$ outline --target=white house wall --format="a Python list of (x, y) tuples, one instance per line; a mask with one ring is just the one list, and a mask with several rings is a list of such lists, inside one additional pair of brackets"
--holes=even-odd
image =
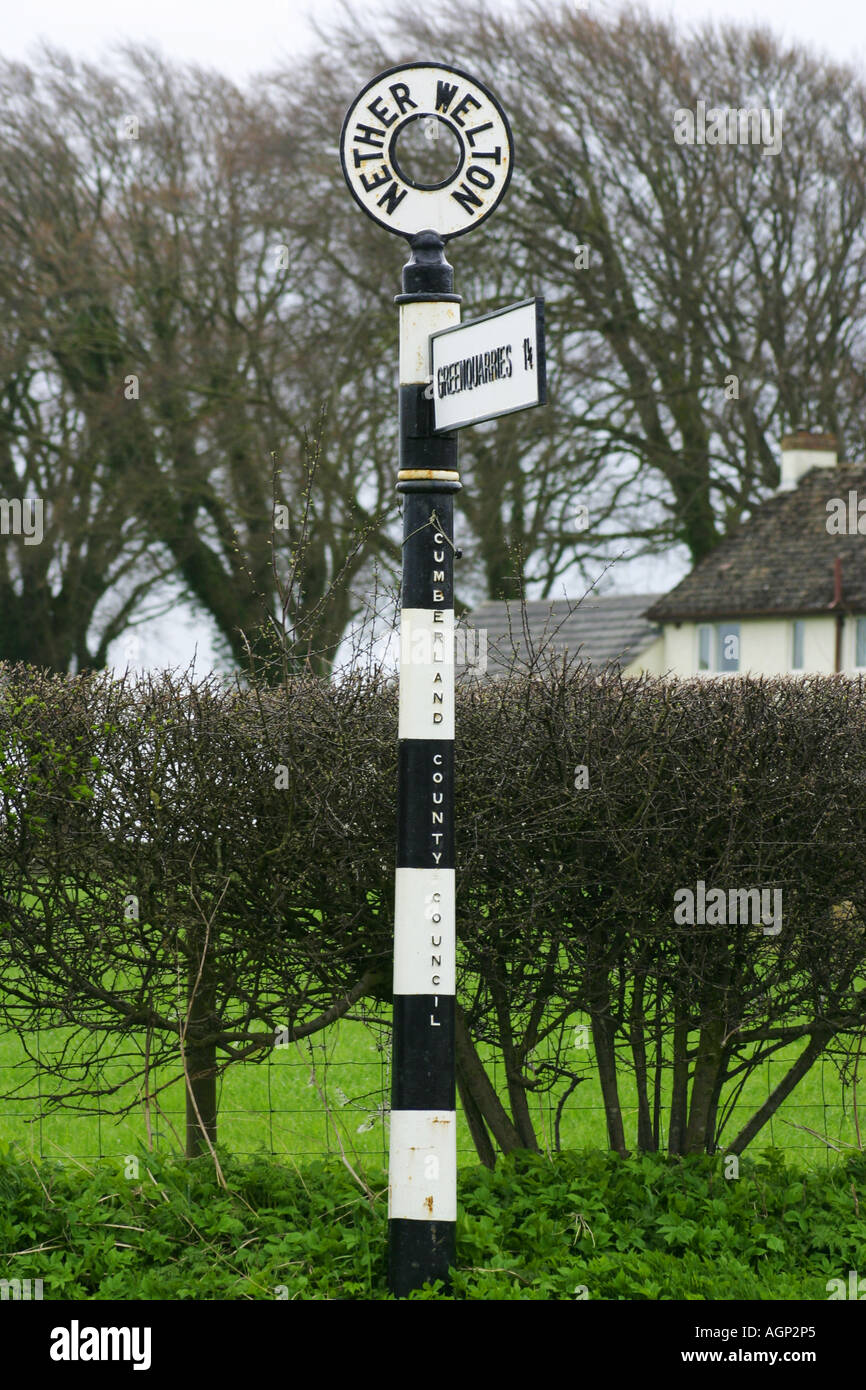
[[(804, 667), (800, 672), (791, 670), (792, 619), (760, 619), (740, 620), (740, 674), (789, 675), (833, 673), (835, 663), (836, 620), (830, 615), (804, 618)], [(698, 624), (684, 621), (681, 625), (665, 624), (662, 638), (626, 669), (629, 675), (644, 670), (659, 674), (690, 676), (698, 673)], [(848, 617), (843, 624), (843, 668), (852, 675), (855, 671), (855, 617)]]
[(637, 675), (643, 672), (649, 672), (655, 675), (665, 674), (665, 642), (664, 635), (660, 634), (641, 655), (641, 656), (623, 667), (623, 675)]

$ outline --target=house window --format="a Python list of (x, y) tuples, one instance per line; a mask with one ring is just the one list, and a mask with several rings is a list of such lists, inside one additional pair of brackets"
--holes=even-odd
[(720, 672), (735, 672), (739, 670), (740, 652), (740, 623), (723, 623), (717, 625), (717, 664), (716, 669)]
[(804, 666), (804, 642), (805, 624), (804, 620), (795, 620), (792, 624), (792, 636), (791, 669), (796, 670), (802, 670)]
[(713, 624), (702, 624), (698, 626), (698, 671), (738, 672), (740, 662), (740, 624), (735, 622)]
[(860, 618), (856, 619), (856, 656), (855, 665), (858, 667), (866, 667), (866, 618)]

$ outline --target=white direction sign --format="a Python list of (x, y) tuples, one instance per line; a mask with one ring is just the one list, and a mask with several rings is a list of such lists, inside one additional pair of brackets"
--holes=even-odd
[(546, 399), (546, 378), (544, 344), (543, 297), (535, 297), (431, 335), (432, 398), (434, 402), (435, 432), (444, 432), (545, 403)]
[[(421, 62), (395, 67), (374, 78), (355, 99), (345, 117), (340, 140), (341, 161), (346, 181), (357, 202), (373, 220), (395, 233), (410, 237), (427, 230), (437, 231), (443, 240), (470, 231), (494, 211), (510, 183), (513, 161), (513, 141), (506, 115), (494, 96), (478, 81), (458, 68)], [(458, 152), (454, 169), (436, 185), (417, 182), (402, 168), (399, 141), (407, 127), (420, 121), (424, 137), (438, 140), (443, 128), (455, 137)]]

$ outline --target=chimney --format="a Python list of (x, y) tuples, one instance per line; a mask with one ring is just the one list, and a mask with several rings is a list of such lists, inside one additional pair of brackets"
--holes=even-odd
[(778, 492), (790, 491), (796, 488), (801, 477), (814, 467), (836, 468), (838, 462), (836, 436), (828, 433), (813, 433), (803, 429), (795, 433), (783, 436), (781, 440), (781, 478)]

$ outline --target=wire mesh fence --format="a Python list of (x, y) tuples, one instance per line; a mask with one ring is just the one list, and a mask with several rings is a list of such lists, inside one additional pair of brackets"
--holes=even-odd
[[(298, 1164), (334, 1155), (370, 1165), (387, 1165), (391, 1035), (385, 1018), (359, 1017), (336, 1024), (323, 1035), (271, 1050), (259, 1063), (244, 1062), (227, 1069), (220, 1081), (218, 1140), (223, 1149), (242, 1157), (264, 1153)], [(33, 1156), (76, 1161), (119, 1160), (145, 1149), (182, 1152), (185, 1116), (183, 1087), (179, 1081), (165, 1090), (159, 1100), (120, 1091), (110, 1100), (95, 1097), (86, 1110), (52, 1109), (50, 1078), (22, 1064), (23, 1052), (15, 1039), (0, 1039), (0, 1114), (0, 1139)], [(754, 1140), (752, 1152), (775, 1146), (808, 1165), (833, 1163), (839, 1154), (861, 1146), (855, 1063), (841, 1053), (815, 1065)], [(551, 1153), (561, 1148), (607, 1148), (605, 1110), (597, 1084), (591, 1042), (571, 1069), (580, 1082), (531, 1092), (532, 1117), (541, 1151)], [(732, 1109), (720, 1149), (773, 1090), (790, 1065), (790, 1059), (769, 1059), (753, 1074)], [(476, 1164), (477, 1154), (458, 1100), (458, 1163)], [(626, 1076), (620, 1089), (628, 1142), (635, 1142), (637, 1106)], [(508, 1102), (502, 1060), (491, 1051), (481, 1054), (499, 1095)], [(536, 1056), (537, 1077), (551, 1057)], [(118, 1115), (120, 1102), (131, 1108)], [(39, 1057), (39, 1036), (33, 1049)]]

